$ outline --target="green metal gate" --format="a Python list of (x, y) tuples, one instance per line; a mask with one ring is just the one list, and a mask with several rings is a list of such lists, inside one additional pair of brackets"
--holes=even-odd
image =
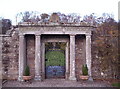
[[(56, 42), (55, 44), (57, 45), (55, 45), (52, 43), (50, 43), (47, 45), (46, 46), (45, 61), (45, 66), (46, 78), (65, 78), (65, 52), (64, 51), (66, 50), (62, 50), (60, 46), (58, 46)], [(52, 44), (53, 44), (54, 45), (50, 45)]]

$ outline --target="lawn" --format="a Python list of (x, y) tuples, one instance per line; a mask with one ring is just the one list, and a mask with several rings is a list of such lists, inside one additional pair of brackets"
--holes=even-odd
[(49, 51), (46, 53), (46, 57), (45, 58), (47, 59), (46, 64), (46, 66), (64, 66), (65, 64), (65, 57), (64, 53), (63, 53), (59, 51)]
[(113, 83), (112, 86), (116, 87), (120, 87), (120, 83)]

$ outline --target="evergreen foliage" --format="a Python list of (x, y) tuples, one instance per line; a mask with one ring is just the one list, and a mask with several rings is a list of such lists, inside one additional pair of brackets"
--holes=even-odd
[(86, 64), (82, 66), (82, 74), (84, 75), (88, 75), (88, 68)]
[(23, 75), (27, 76), (30, 76), (30, 71), (29, 66), (26, 66), (25, 70), (25, 74)]

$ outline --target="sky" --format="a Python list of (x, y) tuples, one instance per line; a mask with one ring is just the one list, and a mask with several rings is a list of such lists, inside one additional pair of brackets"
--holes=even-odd
[(106, 13), (113, 14), (116, 21), (117, 19), (118, 21), (118, 3), (120, 0), (0, 0), (0, 17), (2, 17), (6, 19), (11, 19), (13, 24), (16, 24), (16, 17), (17, 13), (27, 11), (37, 11), (41, 13), (49, 13), (47, 14), (54, 12), (59, 12), (67, 14), (72, 13), (76, 13), (80, 14), (80, 16), (88, 15), (92, 13), (94, 13), (98, 16), (100, 16), (103, 14), (101, 13)]

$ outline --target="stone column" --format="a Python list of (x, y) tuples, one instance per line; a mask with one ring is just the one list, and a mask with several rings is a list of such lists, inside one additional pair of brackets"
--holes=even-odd
[(43, 41), (42, 46), (42, 78), (45, 79), (45, 43)]
[(75, 35), (70, 35), (70, 74), (69, 79), (72, 80), (76, 80), (75, 71)]
[(41, 80), (41, 36), (40, 35), (36, 35), (35, 38), (35, 80)]
[(93, 81), (92, 77), (90, 76), (92, 76), (91, 71), (91, 34), (86, 34), (86, 63), (88, 68), (89, 80), (92, 81)]
[(19, 38), (19, 75), (18, 79), (19, 81), (23, 81), (23, 77), (22, 79), (24, 72), (25, 61), (26, 59), (25, 60), (26, 56), (26, 47), (25, 49), (26, 44), (24, 35), (21, 35), (20, 33)]
[(0, 89), (2, 89), (2, 42), (3, 44), (2, 39), (2, 35), (0, 33)]
[(68, 77), (69, 71), (69, 57), (68, 56), (69, 52), (68, 48), (69, 48), (68, 46), (68, 42), (66, 42), (66, 48), (65, 52), (66, 60), (66, 79), (69, 79), (69, 75)]

